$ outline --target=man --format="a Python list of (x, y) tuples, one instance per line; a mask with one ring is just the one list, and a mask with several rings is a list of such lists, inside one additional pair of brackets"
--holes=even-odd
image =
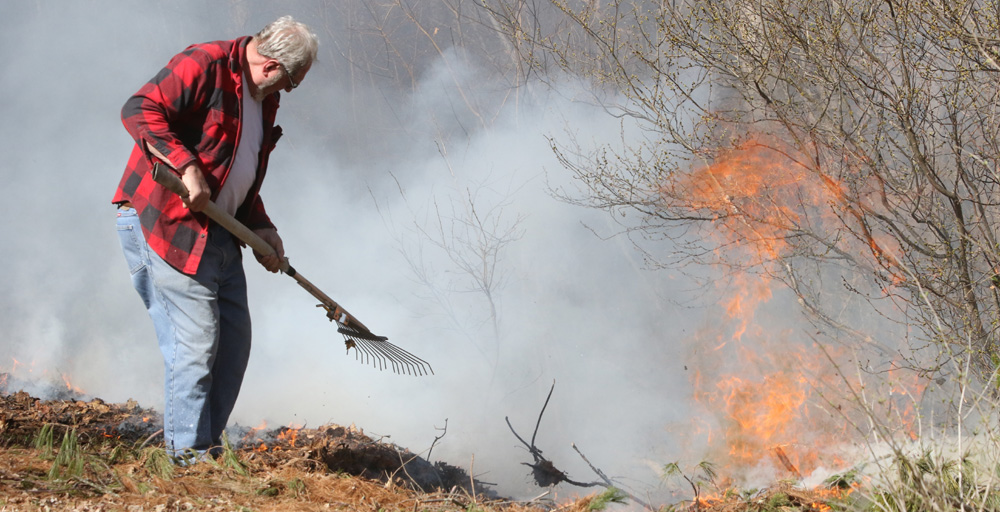
[[(123, 124), (136, 143), (112, 202), (118, 205), (118, 231), (133, 283), (152, 318), (165, 366), (164, 436), (168, 452), (176, 457), (205, 454), (218, 446), (239, 392), (249, 356), (251, 337), (249, 312), (240, 245), (233, 236), (199, 212), (212, 200), (252, 229), (275, 249), (274, 255), (254, 255), (267, 270), (276, 273), (284, 257), (281, 239), (266, 212), (259, 193), (270, 153), (282, 132), (274, 123), (281, 89), (291, 93), (304, 79), (317, 55), (317, 37), (304, 25), (287, 16), (274, 21), (254, 36), (194, 45), (172, 58), (167, 66), (125, 103), (122, 112)], [(174, 169), (188, 189), (189, 197), (182, 199), (153, 181), (150, 172), (156, 160)]]

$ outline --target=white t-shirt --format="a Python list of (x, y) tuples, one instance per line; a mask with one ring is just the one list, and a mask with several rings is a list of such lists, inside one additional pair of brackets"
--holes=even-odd
[(262, 104), (254, 100), (248, 89), (247, 80), (243, 79), (242, 120), (241, 133), (231, 170), (217, 198), (216, 203), (220, 208), (233, 215), (244, 200), (255, 179), (263, 133)]

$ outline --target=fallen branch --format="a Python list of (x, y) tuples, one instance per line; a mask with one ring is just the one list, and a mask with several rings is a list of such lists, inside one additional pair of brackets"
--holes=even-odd
[(550, 487), (565, 482), (578, 487), (591, 487), (603, 484), (599, 482), (580, 482), (570, 479), (566, 474), (555, 467), (553, 463), (544, 457), (541, 450), (534, 445), (542, 417), (554, 390), (555, 380), (552, 385), (538, 417), (530, 443), (526, 442), (513, 428), (508, 417), (504, 418), (511, 431), (520, 442), (525, 445), (533, 457), (535, 463), (521, 463), (532, 468), (532, 474), (537, 485), (541, 487)]

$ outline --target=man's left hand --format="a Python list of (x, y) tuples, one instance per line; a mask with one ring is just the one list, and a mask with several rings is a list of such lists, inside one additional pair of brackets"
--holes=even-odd
[(266, 255), (262, 255), (256, 251), (253, 251), (256, 258), (261, 265), (270, 272), (278, 272), (280, 269), (285, 259), (282, 241), (275, 228), (264, 228), (253, 231), (270, 245), (274, 250), (273, 254)]

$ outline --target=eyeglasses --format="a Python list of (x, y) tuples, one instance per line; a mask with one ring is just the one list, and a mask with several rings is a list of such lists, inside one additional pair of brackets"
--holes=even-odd
[(295, 82), (292, 76), (288, 71), (284, 64), (279, 61), (278, 63), (281, 68), (288, 79), (291, 89), (294, 89), (298, 87), (299, 83)]

